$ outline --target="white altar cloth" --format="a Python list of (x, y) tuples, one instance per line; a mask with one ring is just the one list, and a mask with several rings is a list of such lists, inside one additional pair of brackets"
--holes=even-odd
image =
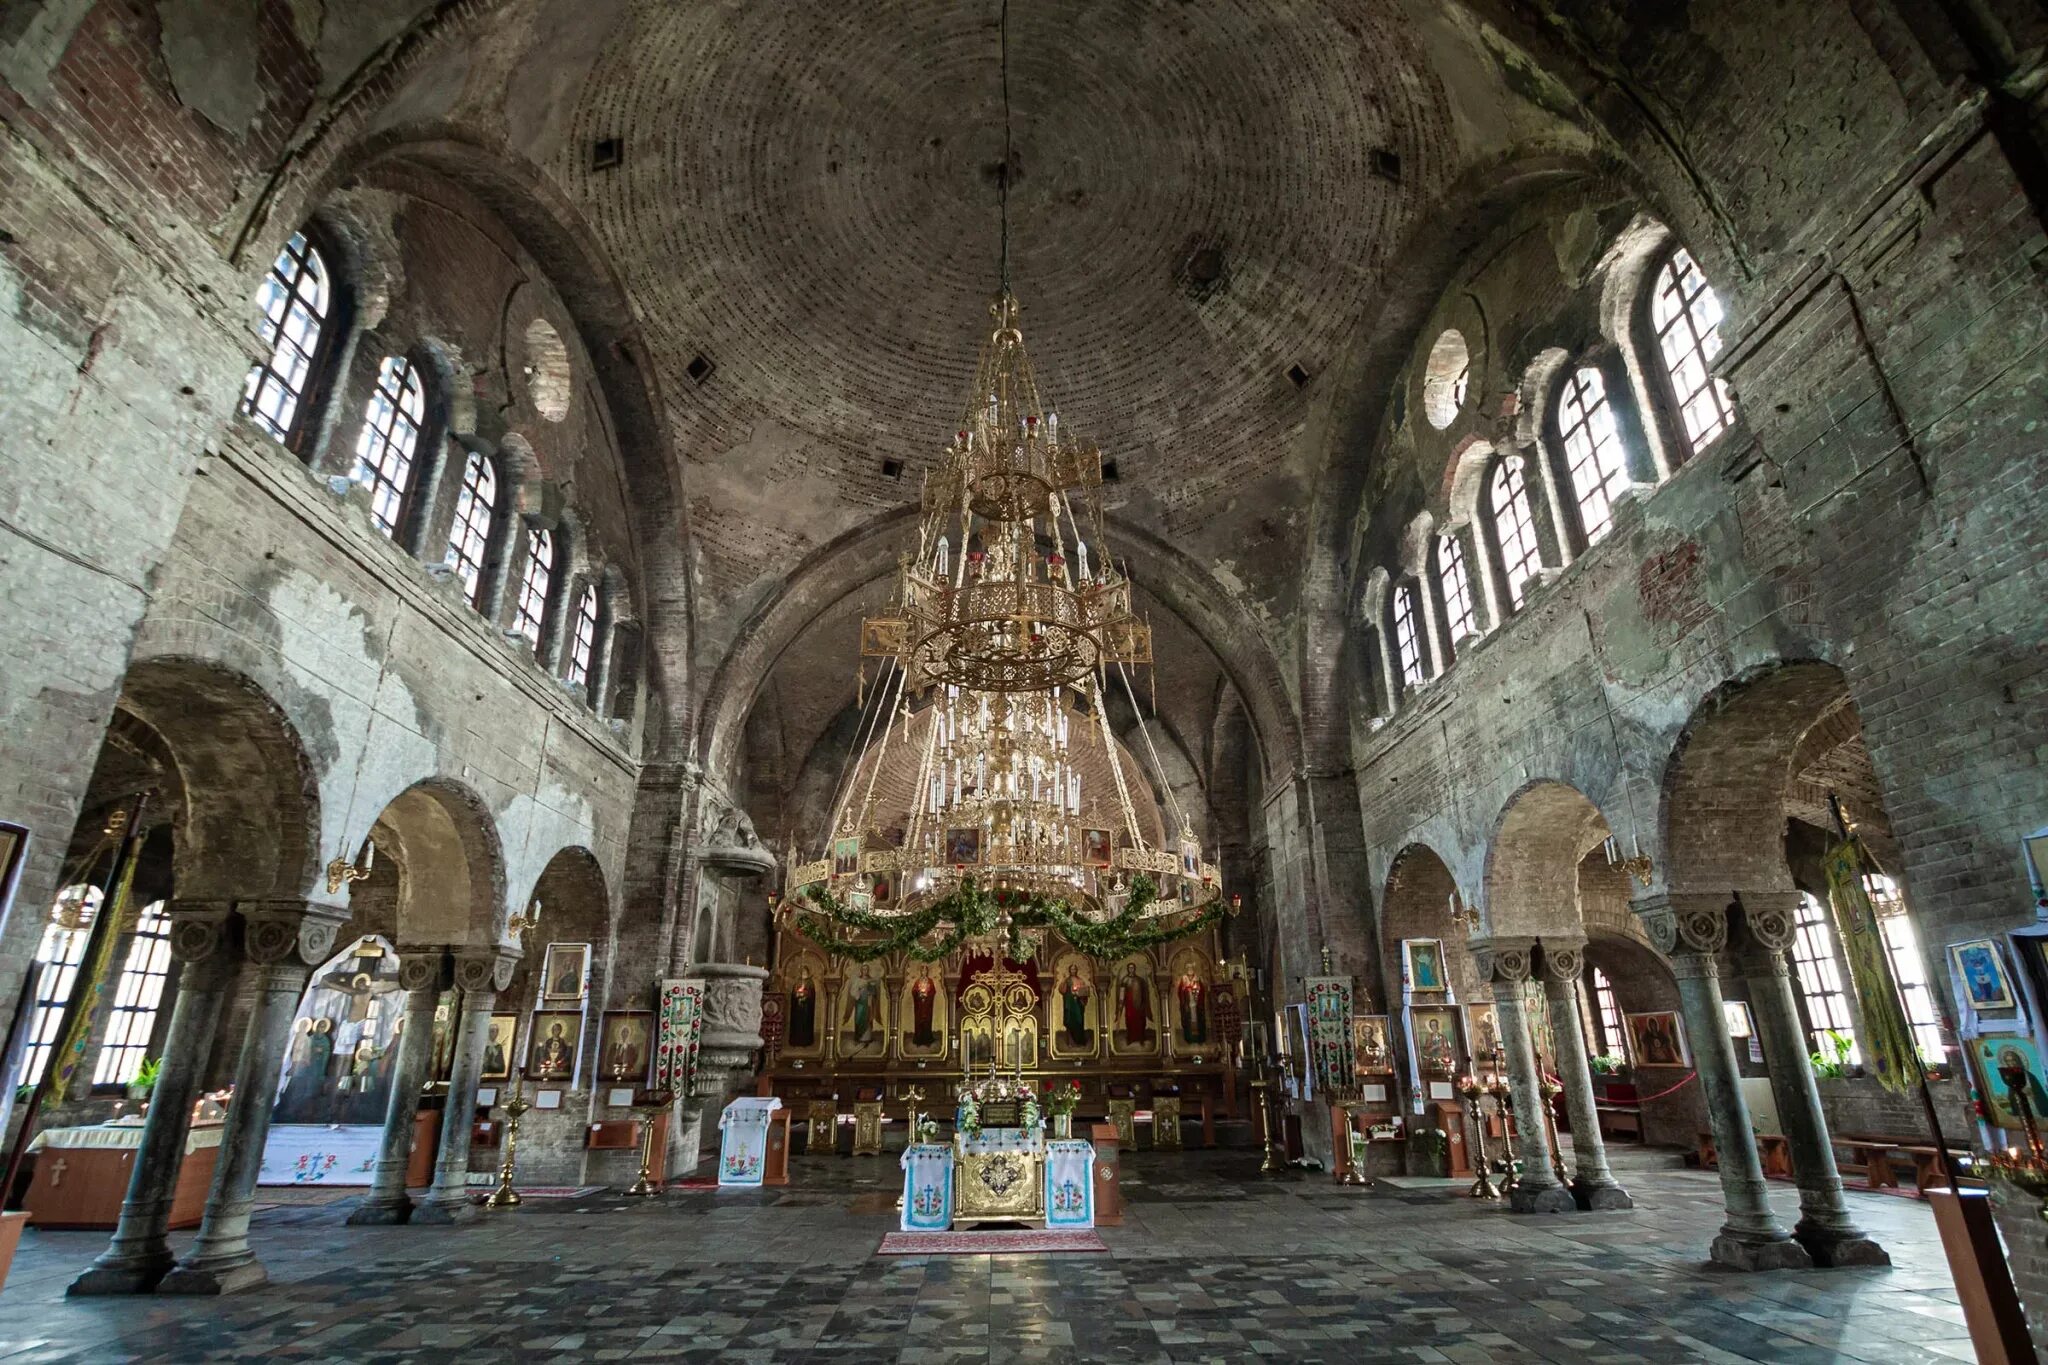
[(946, 1231), (952, 1223), (954, 1155), (951, 1145), (931, 1143), (915, 1143), (906, 1148), (898, 1163), (905, 1173), (900, 1228), (905, 1231)]
[(717, 1182), (722, 1186), (760, 1186), (763, 1182), (768, 1127), (772, 1113), (782, 1108), (781, 1099), (770, 1097), (738, 1097), (725, 1107), (719, 1121), (722, 1137)]
[(1095, 1150), (1092, 1142), (1079, 1139), (1061, 1139), (1046, 1144), (1046, 1227), (1051, 1228), (1090, 1228), (1094, 1227), (1093, 1188), (1093, 1169)]

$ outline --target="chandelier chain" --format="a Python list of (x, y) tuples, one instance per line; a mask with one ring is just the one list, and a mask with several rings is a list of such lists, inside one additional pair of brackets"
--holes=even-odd
[(1008, 29), (1009, 0), (1001, 0), (999, 23), (1000, 78), (1004, 133), (1003, 161), (998, 176), (1000, 199), (1000, 277), (1002, 289), (1007, 293), (1011, 285), (1009, 257), (1009, 187), (1013, 164), (1011, 107), (1010, 103)]

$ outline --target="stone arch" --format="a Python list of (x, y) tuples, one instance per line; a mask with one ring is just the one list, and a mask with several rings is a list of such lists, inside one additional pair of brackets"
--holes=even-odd
[(1849, 692), (1839, 668), (1816, 660), (1779, 660), (1722, 685), (1701, 700), (1677, 740), (1663, 777), (1660, 828), (1667, 864), (1664, 872), (1671, 891), (1725, 895), (1738, 890), (1792, 890), (1795, 886), (1785, 855), (1787, 796), (1802, 738), (1843, 703)]
[(1559, 935), (1575, 939), (1584, 932), (1577, 882), (1580, 860), (1609, 836), (1608, 821), (1598, 806), (1575, 786), (1551, 778), (1527, 784), (1510, 798), (1497, 822), (1486, 854), (1484, 907), (1488, 934), (1515, 936)]
[(1461, 441), (1446, 469), (1442, 498), (1444, 509), (1442, 529), (1448, 532), (1467, 526), (1476, 526), (1486, 477), (1496, 448), (1493, 442), (1474, 436)]
[(507, 1011), (534, 1009), (548, 945), (556, 943), (591, 944), (591, 1000), (604, 1000), (615, 989), (609, 979), (617, 974), (609, 950), (615, 921), (611, 893), (600, 859), (586, 846), (570, 845), (557, 850), (544, 865), (524, 899), (522, 913), (530, 913), (539, 906), (539, 924), (526, 945), (526, 951), (502, 997)]
[(386, 804), (371, 825), (369, 839), (398, 864), (393, 927), (401, 946), (488, 946), (501, 941), (508, 913), (505, 897), (505, 862), (497, 826), (483, 800), (470, 788), (445, 778), (428, 778), (404, 788)]
[(1397, 852), (1386, 876), (1381, 901), (1381, 952), (1384, 999), (1389, 1002), (1389, 1012), (1397, 1012), (1401, 1000), (1402, 940), (1418, 938), (1437, 939), (1445, 943), (1444, 962), (1448, 980), (1458, 1001), (1487, 1000), (1474, 960), (1464, 946), (1465, 932), (1456, 915), (1467, 907), (1448, 862), (1428, 843), (1410, 843)]
[(320, 866), (318, 783), (311, 760), (282, 707), (252, 679), (208, 660), (166, 654), (135, 663), (125, 677), (116, 708), (147, 727), (173, 765), (183, 799), (173, 819), (173, 872), (177, 896), (184, 899), (290, 898), (312, 889)]
[(1515, 434), (1516, 444), (1525, 450), (1542, 448), (1548, 431), (1549, 414), (1559, 382), (1566, 370), (1574, 364), (1574, 356), (1563, 347), (1551, 346), (1540, 351), (1525, 368), (1517, 386), (1518, 400)]

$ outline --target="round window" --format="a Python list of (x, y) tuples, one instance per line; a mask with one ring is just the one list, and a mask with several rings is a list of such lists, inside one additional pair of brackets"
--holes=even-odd
[(1450, 426), (1464, 406), (1471, 375), (1471, 358), (1467, 344), (1461, 333), (1453, 328), (1442, 332), (1431, 349), (1426, 368), (1423, 389), (1425, 417), (1434, 429), (1443, 430)]

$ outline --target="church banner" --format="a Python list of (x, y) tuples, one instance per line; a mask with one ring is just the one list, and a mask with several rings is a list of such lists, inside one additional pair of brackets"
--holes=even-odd
[(950, 1145), (931, 1143), (913, 1143), (906, 1148), (899, 1162), (905, 1174), (900, 1225), (903, 1231), (943, 1232), (950, 1228), (952, 1216), (953, 1151)]
[(1352, 1022), (1353, 983), (1350, 977), (1314, 977), (1307, 980), (1310, 1061), (1317, 1090), (1328, 1090), (1352, 1085), (1354, 1078), (1354, 1048)]
[(658, 1034), (653, 1089), (687, 1096), (692, 1093), (696, 1060), (700, 1049), (705, 981), (690, 979), (666, 979), (662, 984), (658, 1015)]
[(1857, 1032), (1867, 1064), (1887, 1090), (1902, 1094), (1917, 1076), (1920, 1063), (1914, 1038), (1887, 959), (1882, 929), (1864, 882), (1860, 845), (1853, 839), (1835, 843), (1824, 856), (1823, 866), (1839, 937), (1862, 1012), (1862, 1026)]
[(1095, 1150), (1092, 1142), (1079, 1139), (1063, 1139), (1049, 1142), (1046, 1147), (1046, 1204), (1045, 1223), (1048, 1228), (1092, 1228), (1094, 1224), (1092, 1191)]

